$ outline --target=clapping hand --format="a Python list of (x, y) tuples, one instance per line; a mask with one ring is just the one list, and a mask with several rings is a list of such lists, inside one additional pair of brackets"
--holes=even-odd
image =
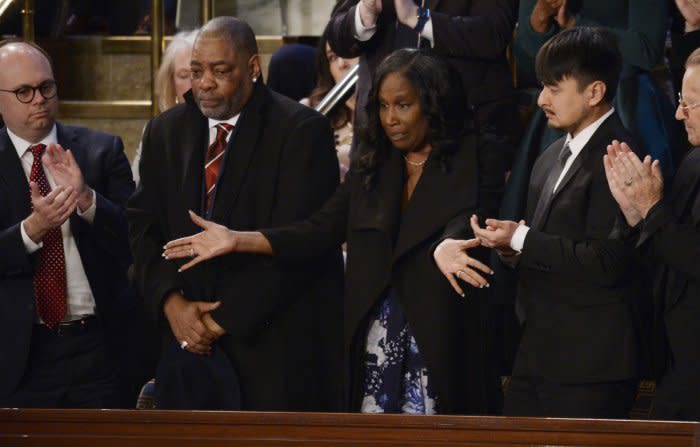
[(360, 9), (360, 15), (362, 23), (365, 27), (369, 27), (373, 26), (376, 22), (378, 17), (382, 10), (382, 0), (361, 0), (358, 6)]
[[(626, 143), (620, 143), (614, 140), (609, 147), (608, 153), (604, 158), (606, 173), (614, 197), (624, 213), (626, 208), (633, 209), (638, 215), (637, 221), (641, 218), (646, 218), (649, 211), (663, 196), (664, 181), (659, 161), (646, 156), (642, 162)], [(628, 223), (632, 224), (633, 220), (628, 219)]]
[(42, 161), (58, 186), (71, 187), (77, 193), (78, 201), (78, 205), (81, 211), (87, 210), (92, 204), (92, 193), (90, 188), (85, 184), (83, 175), (71, 151), (69, 150), (64, 150), (62, 146), (58, 144), (49, 144), (44, 155)]
[(675, 0), (676, 5), (683, 16), (685, 20), (685, 31), (686, 33), (695, 31), (700, 29), (700, 0)]
[(24, 229), (29, 237), (35, 242), (40, 242), (51, 229), (61, 226), (69, 217), (74, 212), (77, 205), (77, 195), (72, 186), (65, 187), (59, 185), (46, 195), (42, 197), (39, 187), (35, 182), (30, 182), (30, 193), (32, 208), (32, 212), (24, 222)]

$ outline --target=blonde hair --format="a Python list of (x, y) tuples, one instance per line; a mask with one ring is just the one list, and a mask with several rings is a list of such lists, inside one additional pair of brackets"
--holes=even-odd
[(166, 110), (176, 105), (176, 97), (173, 79), (174, 75), (174, 64), (175, 56), (180, 49), (192, 48), (196, 37), (199, 31), (197, 28), (196, 30), (178, 33), (173, 36), (172, 40), (165, 50), (155, 81), (155, 89), (158, 100), (159, 108), (161, 112)]

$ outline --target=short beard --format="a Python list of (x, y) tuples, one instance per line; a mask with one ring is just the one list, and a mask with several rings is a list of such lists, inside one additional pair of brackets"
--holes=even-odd
[(218, 120), (225, 120), (231, 118), (237, 114), (245, 105), (243, 96), (244, 94), (243, 82), (237, 86), (235, 94), (227, 99), (224, 103), (216, 107), (210, 108), (206, 108), (201, 105), (198, 97), (195, 97), (195, 101), (202, 114), (211, 119)]

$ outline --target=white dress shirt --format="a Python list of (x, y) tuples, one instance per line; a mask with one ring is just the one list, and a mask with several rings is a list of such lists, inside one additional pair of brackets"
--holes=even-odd
[[(71, 321), (86, 315), (91, 315), (95, 313), (95, 300), (85, 272), (77, 245), (70, 228), (70, 219), (67, 219), (61, 226), (62, 237), (65, 259), (67, 290), (67, 310), (63, 321)], [(26, 141), (7, 129), (10, 138), (16, 150), (27, 179), (29, 180), (34, 157), (29, 148), (33, 144)], [(27, 253), (34, 253), (42, 247), (42, 242), (36, 243), (26, 234), (23, 220), (20, 226), (21, 235)], [(83, 212), (76, 208), (78, 216), (91, 224), (94, 220), (96, 209), (96, 197), (93, 189), (92, 205)], [(37, 144), (43, 144), (47, 145), (57, 143), (57, 133), (55, 124), (49, 134)], [(43, 169), (51, 188), (55, 188), (56, 184), (48, 170)], [(36, 321), (41, 322), (38, 316)]]
[[(552, 193), (556, 190), (577, 157), (581, 152), (592, 136), (607, 118), (614, 113), (615, 109), (611, 109), (595, 121), (581, 131), (574, 137), (567, 133), (564, 145), (568, 144), (571, 151), (571, 154), (567, 160), (557, 181), (554, 186)], [(510, 247), (517, 252), (521, 252), (528, 232), (530, 227), (526, 225), (520, 225), (515, 231), (510, 242)]]
[[(215, 141), (217, 133), (217, 125), (224, 123), (230, 124), (231, 126), (235, 126), (240, 117), (240, 113), (227, 120), (215, 120), (208, 117), (209, 135), (209, 146)], [(233, 131), (227, 133), (226, 142), (229, 143)]]
[[(366, 27), (362, 22), (360, 14), (360, 3), (358, 3), (355, 9), (355, 18), (354, 22), (355, 26), (354, 35), (360, 41), (367, 41), (372, 38), (376, 31), (376, 23)], [(422, 31), (420, 37), (429, 41), (432, 49), (434, 46), (434, 38), (432, 16), (426, 22)]]

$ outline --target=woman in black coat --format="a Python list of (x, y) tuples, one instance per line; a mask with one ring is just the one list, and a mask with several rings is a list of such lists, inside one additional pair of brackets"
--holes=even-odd
[(499, 152), (486, 138), (464, 133), (465, 115), (459, 81), (439, 57), (425, 51), (404, 49), (391, 54), (377, 69), (367, 110), (370, 124), (361, 141), (358, 154), (344, 182), (319, 212), (305, 221), (288, 226), (252, 232), (238, 232), (193, 216), (204, 232), (168, 243), (164, 254), (168, 259), (191, 258), (181, 269), (230, 252), (268, 253), (291, 263), (319, 255), (347, 240), (347, 261), (344, 318), (344, 355), (348, 363), (350, 410), (363, 412), (448, 413), (483, 414), (498, 412), (500, 401), (498, 378), (492, 365), (485, 288), (491, 269), (476, 258), (485, 259), (477, 241), (457, 242), (453, 239), (471, 237), (467, 222), (471, 214), (486, 215), (496, 211), (504, 177), (492, 155)]

